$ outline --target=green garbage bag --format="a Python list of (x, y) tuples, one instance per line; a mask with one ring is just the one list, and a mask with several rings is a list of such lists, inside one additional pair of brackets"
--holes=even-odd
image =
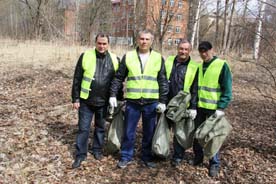
[(123, 109), (124, 105), (124, 102), (118, 102), (118, 105), (114, 110), (113, 114), (109, 114), (112, 115), (112, 118), (108, 117), (111, 119), (111, 124), (108, 131), (107, 142), (106, 149), (108, 153), (112, 154), (117, 152), (120, 150), (121, 144), (122, 139), (124, 131), (124, 113)]
[(195, 133), (195, 138), (198, 139), (199, 144), (203, 147), (204, 156), (210, 159), (211, 158), (216, 154), (231, 131), (232, 130), (232, 126), (231, 125), (224, 116), (220, 117), (216, 117), (215, 115), (211, 116), (204, 122), (199, 126)]
[(183, 121), (176, 122), (174, 123), (173, 128), (174, 134), (179, 144), (185, 149), (191, 148), (193, 144), (194, 134), (194, 121), (190, 118), (185, 118), (181, 120)]
[(166, 117), (164, 113), (162, 113), (160, 117), (156, 128), (155, 131), (152, 142), (152, 150), (155, 155), (165, 158), (169, 156), (170, 148), (170, 131)]

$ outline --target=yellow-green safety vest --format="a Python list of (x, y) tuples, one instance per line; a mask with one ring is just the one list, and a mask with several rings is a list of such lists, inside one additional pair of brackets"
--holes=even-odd
[(215, 59), (208, 67), (203, 76), (203, 65), (199, 65), (199, 83), (198, 98), (199, 96), (198, 106), (206, 109), (215, 110), (217, 109), (217, 105), (221, 95), (221, 90), (219, 82), (219, 77), (224, 64), (227, 61), (219, 59)]
[[(190, 88), (193, 82), (197, 71), (200, 64), (190, 59), (189, 64), (188, 64), (185, 76), (185, 79), (183, 89), (184, 92), (190, 93)], [(174, 61), (174, 60), (176, 56), (169, 56), (166, 60), (165, 65), (167, 77), (168, 81), (169, 80), (173, 65)]]
[[(81, 85), (81, 87), (80, 98), (85, 99), (87, 99), (89, 95), (89, 91), (91, 91), (90, 87), (92, 82), (93, 79), (94, 81), (94, 76), (96, 68), (96, 53), (95, 49), (93, 50), (89, 50), (84, 53), (82, 61), (82, 67), (84, 71), (82, 80)], [(107, 52), (110, 54), (114, 69), (114, 71), (117, 71), (119, 64), (116, 55), (110, 52)]]
[(140, 63), (137, 52), (138, 51), (134, 50), (129, 52), (126, 55), (126, 65), (128, 70), (128, 74), (126, 86), (126, 98), (133, 99), (138, 99), (142, 98), (149, 99), (159, 99), (159, 87), (157, 79), (158, 72), (160, 71), (162, 62), (162, 58), (161, 54), (154, 51), (151, 51), (150, 55), (146, 64), (144, 68), (144, 72), (142, 73), (141, 63)]

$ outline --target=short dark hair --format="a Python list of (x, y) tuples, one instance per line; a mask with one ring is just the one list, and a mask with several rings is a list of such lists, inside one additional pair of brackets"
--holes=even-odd
[(101, 38), (106, 37), (107, 39), (109, 44), (109, 35), (104, 33), (99, 33), (96, 35), (95, 42), (97, 42), (98, 37), (103, 37)]
[(207, 41), (204, 41), (200, 42), (200, 43), (198, 47), (198, 51), (201, 52), (205, 52), (213, 48), (211, 43)]

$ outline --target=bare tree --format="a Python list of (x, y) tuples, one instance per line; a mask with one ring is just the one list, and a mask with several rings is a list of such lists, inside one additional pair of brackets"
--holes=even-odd
[(259, 51), (261, 39), (262, 29), (262, 24), (264, 16), (265, 11), (264, 13), (264, 11), (266, 6), (266, 0), (264, 0), (260, 2), (261, 4), (259, 14), (259, 16), (257, 20), (258, 24), (257, 22), (257, 27), (255, 40), (254, 45), (254, 53), (253, 57), (254, 59), (258, 59), (259, 55)]

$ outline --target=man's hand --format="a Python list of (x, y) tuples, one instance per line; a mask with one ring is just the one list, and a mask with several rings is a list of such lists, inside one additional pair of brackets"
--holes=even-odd
[(225, 115), (224, 111), (220, 110), (216, 110), (215, 112), (215, 116), (218, 117), (224, 116)]
[(189, 112), (189, 114), (192, 120), (194, 120), (196, 118), (197, 112), (195, 109), (190, 109)]
[(159, 113), (164, 113), (166, 109), (166, 105), (162, 103), (159, 103), (156, 108), (156, 111)]
[(117, 107), (117, 101), (116, 97), (110, 97), (109, 99), (109, 103), (111, 107)]
[(72, 104), (73, 109), (78, 110), (80, 106), (80, 103), (78, 102), (76, 102)]

